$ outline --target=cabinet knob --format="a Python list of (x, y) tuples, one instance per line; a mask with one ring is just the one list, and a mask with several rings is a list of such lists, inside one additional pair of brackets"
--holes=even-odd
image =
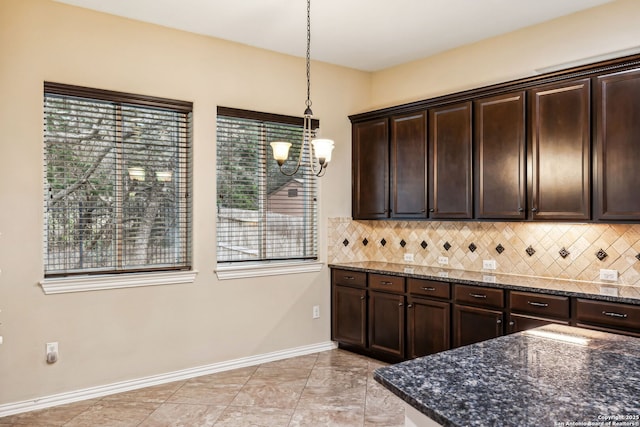
[(360, 300), (364, 300), (365, 298), (365, 296), (361, 296), (360, 299)]
[(501, 324), (502, 322), (502, 320), (501, 319), (497, 319), (497, 324)]
[(399, 303), (398, 306), (402, 307), (403, 305), (403, 303)]
[(430, 208), (429, 211), (430, 212), (435, 212), (435, 209), (434, 208)]
[(534, 213), (538, 212), (538, 209), (537, 208), (533, 208), (530, 210)]
[(509, 326), (514, 326), (515, 324), (515, 322), (514, 321), (510, 321), (509, 324)]
[(519, 209), (518, 207), (518, 212), (524, 212), (524, 208), (520, 207)]
[(407, 308), (413, 308), (413, 304), (409, 304), (408, 303)]

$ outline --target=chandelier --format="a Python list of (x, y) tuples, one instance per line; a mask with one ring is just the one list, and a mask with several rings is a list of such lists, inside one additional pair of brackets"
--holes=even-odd
[[(283, 141), (275, 141), (270, 143), (273, 151), (273, 157), (277, 162), (281, 173), (287, 176), (292, 176), (297, 173), (302, 163), (303, 154), (306, 145), (309, 151), (308, 158), (311, 171), (314, 175), (320, 177), (324, 175), (328, 164), (331, 160), (331, 156), (334, 146), (334, 142), (329, 139), (312, 139), (313, 134), (312, 125), (312, 118), (313, 114), (311, 108), (312, 103), (310, 99), (310, 42), (311, 38), (310, 27), (310, 0), (307, 0), (307, 35), (306, 68), (307, 90), (306, 108), (304, 112), (303, 132), (302, 141), (296, 167), (292, 172), (287, 172), (283, 170), (283, 166), (288, 157), (289, 149), (292, 143)], [(313, 155), (317, 158), (317, 165)]]

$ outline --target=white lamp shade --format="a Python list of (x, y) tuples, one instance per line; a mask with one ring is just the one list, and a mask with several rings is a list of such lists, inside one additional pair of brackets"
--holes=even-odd
[(286, 161), (288, 157), (288, 151), (292, 144), (288, 142), (279, 141), (275, 141), (270, 143), (271, 147), (272, 147), (274, 159), (280, 162)]
[(327, 163), (331, 161), (332, 152), (334, 148), (334, 141), (327, 139), (313, 139), (312, 143), (317, 159), (324, 159), (323, 163)]

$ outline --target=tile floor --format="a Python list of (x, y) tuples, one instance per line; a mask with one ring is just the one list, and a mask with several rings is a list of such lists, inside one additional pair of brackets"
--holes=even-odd
[(404, 408), (400, 400), (373, 380), (371, 373), (384, 363), (338, 349), (328, 351), (190, 379), (32, 412), (0, 418), (0, 427), (13, 426), (76, 426), (89, 427), (106, 426), (110, 427), (131, 426), (230, 426), (234, 427), (251, 426), (346, 426), (404, 426)]

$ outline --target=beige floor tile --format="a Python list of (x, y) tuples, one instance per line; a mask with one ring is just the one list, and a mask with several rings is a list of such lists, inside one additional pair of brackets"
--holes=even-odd
[(39, 427), (80, 426), (85, 427), (154, 426), (236, 426), (325, 426), (338, 427), (389, 426), (402, 425), (404, 421), (404, 408), (400, 400), (372, 379), (372, 371), (387, 364), (342, 350), (336, 350), (288, 359), (247, 368), (243, 368), (123, 393), (106, 397), (8, 417), (0, 418), (0, 427), (28, 426)]
[(68, 404), (50, 408), (0, 418), (0, 425), (4, 426), (9, 425), (53, 426), (61, 426), (88, 409), (101, 399), (92, 399), (84, 401)]
[(226, 371), (213, 374), (196, 377), (187, 381), (188, 384), (211, 385), (244, 385), (257, 369), (256, 365), (251, 367), (249, 367)]
[(347, 388), (362, 387), (366, 385), (368, 372), (368, 367), (339, 366), (329, 367), (324, 367), (320, 366), (313, 369), (307, 383), (308, 387), (343, 388)]
[(243, 407), (229, 406), (223, 413), (215, 424), (216, 427), (263, 427), (284, 427), (288, 426), (294, 409), (251, 407)]
[(324, 410), (363, 411), (365, 402), (366, 386), (355, 388), (339, 388), (309, 387), (305, 388), (298, 404), (298, 409), (309, 409)]
[(205, 384), (193, 383), (188, 382), (184, 385), (169, 398), (167, 403), (177, 403), (200, 404), (206, 405), (221, 406), (230, 404), (236, 396), (242, 387), (242, 385), (231, 384), (215, 385), (209, 383)]
[(80, 414), (64, 425), (67, 427), (122, 427), (137, 426), (156, 410), (161, 405), (153, 403), (125, 402), (103, 402), (102, 401), (93, 405), (88, 409)]
[(203, 427), (209, 427), (214, 426), (217, 420), (226, 408), (225, 406), (213, 406), (185, 404), (175, 404), (170, 403), (162, 405), (151, 414), (139, 427), (190, 427), (194, 426)]
[(304, 369), (313, 367), (318, 357), (317, 353), (313, 354), (295, 357), (272, 362), (267, 363), (260, 365), (260, 367), (279, 368), (302, 368)]
[(245, 385), (235, 398), (231, 403), (232, 406), (254, 406), (267, 408), (290, 409), (294, 409), (299, 401), (302, 391), (304, 388), (304, 384), (283, 385), (277, 383), (269, 385)]
[(314, 409), (297, 409), (295, 412), (289, 425), (291, 427), (295, 426), (314, 427), (359, 427), (363, 425), (363, 412), (352, 410), (347, 411), (339, 410), (334, 410), (330, 411)]
[(128, 401), (154, 403), (163, 403), (185, 384), (184, 380), (156, 386), (155, 386), (107, 396), (102, 399), (104, 401)]
[(299, 368), (275, 368), (260, 366), (246, 384), (247, 385), (261, 385), (284, 383), (300, 383), (304, 387), (312, 371), (311, 367), (307, 369)]

